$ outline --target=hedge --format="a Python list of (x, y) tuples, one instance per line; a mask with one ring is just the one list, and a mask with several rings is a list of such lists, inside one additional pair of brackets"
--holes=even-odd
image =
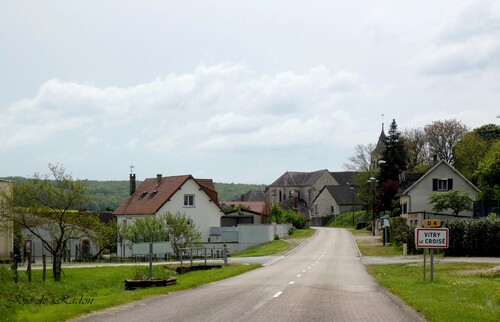
[(486, 218), (474, 219), (454, 219), (444, 223), (444, 227), (449, 228), (449, 248), (444, 249), (445, 256), (479, 256), (500, 257), (500, 218)]

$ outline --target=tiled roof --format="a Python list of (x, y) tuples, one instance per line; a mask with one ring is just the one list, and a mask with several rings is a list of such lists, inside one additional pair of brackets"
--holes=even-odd
[[(353, 204), (353, 191), (350, 186), (344, 185), (327, 185), (319, 192), (318, 196), (321, 194), (322, 190), (326, 189), (339, 205), (348, 205)], [(364, 205), (364, 203), (354, 192), (354, 205)]]
[(127, 214), (131, 215), (148, 214), (154, 214), (181, 188), (184, 183), (192, 178), (217, 206), (219, 204), (218, 196), (212, 181), (211, 179), (196, 179), (189, 175), (182, 175), (178, 176), (161, 177), (160, 182), (158, 178), (148, 178), (143, 181), (132, 195), (127, 198), (113, 213), (115, 215), (120, 215)]
[[(252, 189), (240, 197), (239, 201), (257, 201), (262, 202), (260, 201), (265, 201), (265, 196), (264, 192), (259, 190), (253, 189)], [(233, 201), (238, 201), (238, 199), (237, 199)]]
[(359, 172), (349, 171), (345, 171), (343, 172), (331, 172), (331, 174), (338, 183), (340, 185), (350, 185), (354, 184), (354, 179), (355, 175)]
[(311, 172), (292, 172), (288, 171), (275, 181), (271, 186), (279, 186), (286, 187), (290, 186), (293, 187), (308, 186), (312, 186), (324, 173), (329, 171), (327, 169), (320, 170)]

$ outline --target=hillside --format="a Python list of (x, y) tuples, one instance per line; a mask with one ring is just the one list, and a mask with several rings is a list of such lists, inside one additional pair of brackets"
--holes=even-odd
[[(104, 181), (86, 180), (88, 192), (92, 199), (82, 207), (85, 209), (91, 211), (112, 211), (118, 207), (129, 195), (129, 181)], [(265, 185), (246, 184), (224, 183), (214, 183), (219, 196), (219, 201), (227, 201), (239, 199), (241, 195), (252, 189), (264, 190)], [(20, 177), (6, 177), (0, 179), (9, 180), (15, 182), (26, 180), (26, 178)]]

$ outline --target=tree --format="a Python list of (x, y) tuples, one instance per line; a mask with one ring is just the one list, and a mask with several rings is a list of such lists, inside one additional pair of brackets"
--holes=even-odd
[(171, 241), (174, 252), (177, 257), (180, 253), (180, 249), (188, 247), (197, 247), (201, 245), (201, 233), (198, 228), (191, 219), (189, 219), (185, 213), (176, 213), (175, 215), (168, 213), (165, 215), (165, 219), (168, 226), (168, 232), (169, 240)]
[(136, 219), (133, 224), (120, 227), (122, 235), (131, 243), (155, 242), (170, 241), (176, 257), (179, 255), (182, 248), (191, 247), (198, 247), (201, 243), (201, 233), (198, 228), (186, 214), (177, 213), (174, 215), (167, 212), (166, 214), (159, 216), (150, 215), (143, 218)]
[(431, 157), (429, 151), (429, 149), (424, 130), (420, 128), (411, 128), (403, 131), (402, 136), (403, 137), (407, 153), (407, 164), (408, 170), (412, 171), (416, 171), (423, 167), (427, 167), (431, 162)]
[(473, 200), (468, 193), (462, 193), (455, 189), (453, 189), (446, 192), (437, 192), (432, 194), (429, 198), (429, 202), (434, 205), (432, 207), (434, 211), (440, 212), (444, 210), (449, 209), (453, 211), (453, 215), (456, 216), (462, 211), (470, 210), (472, 205)]
[(372, 160), (371, 153), (375, 148), (375, 144), (370, 144), (364, 145), (360, 144), (355, 147), (355, 155), (349, 158), (349, 163), (344, 164), (345, 168), (352, 171), (356, 171), (367, 172), (371, 170), (372, 166)]
[(393, 119), (388, 132), (389, 136), (387, 137), (382, 155), (382, 162), (380, 165), (379, 182), (383, 183), (388, 180), (399, 181), (399, 175), (407, 169), (407, 154), (404, 140), (397, 128), (396, 121)]
[(440, 160), (444, 160), (454, 166), (454, 157), (453, 150), (458, 141), (461, 139), (464, 134), (468, 132), (468, 128), (460, 122), (454, 119), (450, 120), (440, 121), (435, 121), (430, 124), (425, 126), (424, 130), (431, 154), (436, 155)]
[(486, 124), (474, 130), (481, 138), (487, 141), (489, 141), (500, 140), (500, 125), (492, 124)]
[(60, 281), (62, 260), (68, 241), (72, 239), (78, 239), (88, 235), (99, 223), (95, 216), (90, 216), (78, 211), (81, 205), (89, 200), (86, 190), (85, 181), (75, 180), (65, 170), (62, 166), (49, 164), (50, 174), (42, 176), (36, 174), (30, 179), (14, 185), (12, 196), (5, 195), (3, 199), (7, 201), (0, 208), (0, 216), (27, 230), (33, 235), (40, 239), (44, 247), (53, 256), (53, 276), (55, 281)]
[(473, 180), (477, 183), (478, 187), (481, 191), (478, 196), (480, 200), (500, 200), (500, 141), (493, 144), (483, 159), (479, 163), (478, 168), (473, 175)]
[(484, 157), (486, 153), (489, 149), (489, 145), (487, 141), (482, 138), (477, 132), (473, 131), (465, 134), (461, 139), (455, 146), (454, 150), (455, 162), (455, 168), (468, 179), (471, 180), (474, 172), (476, 171), (480, 162)]
[(388, 132), (389, 135), (384, 143), (384, 149), (382, 153), (382, 160), (379, 161), (380, 170), (378, 178), (379, 182), (378, 196), (379, 206), (379, 210), (388, 210), (392, 212), (395, 198), (399, 188), (399, 177), (401, 173), (407, 169), (407, 154), (404, 141), (397, 129), (396, 121), (393, 119)]

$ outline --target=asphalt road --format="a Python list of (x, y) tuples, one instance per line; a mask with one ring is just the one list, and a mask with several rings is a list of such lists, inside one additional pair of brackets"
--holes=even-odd
[(319, 228), (314, 237), (293, 253), (274, 261), (262, 268), (238, 276), (186, 291), (173, 293), (131, 303), (88, 315), (74, 321), (235, 321), (406, 321), (424, 321), (420, 316), (396, 298), (382, 290), (367, 273), (358, 255), (356, 247), (350, 233), (344, 229)]

